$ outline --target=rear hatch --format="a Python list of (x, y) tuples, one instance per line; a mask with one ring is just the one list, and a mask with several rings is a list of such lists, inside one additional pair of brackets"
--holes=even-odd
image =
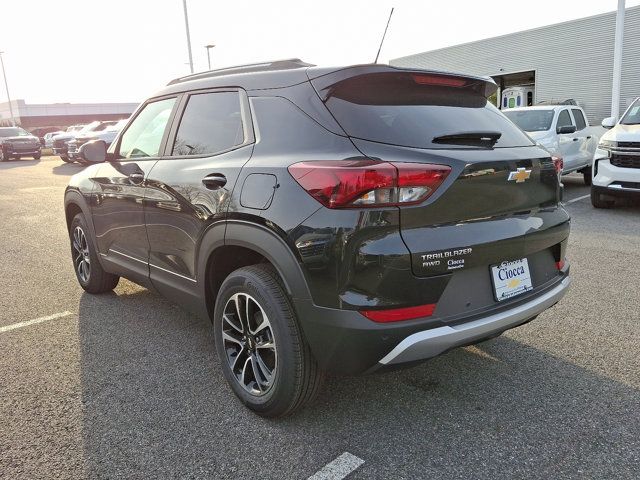
[[(525, 258), (545, 249), (558, 248), (568, 233), (568, 217), (562, 208), (558, 208), (560, 185), (553, 161), (548, 152), (534, 145), (528, 137), (486, 99), (497, 89), (495, 83), (488, 79), (433, 72), (407, 70), (384, 66), (364, 66), (341, 70), (310, 79), (317, 93), (358, 149), (369, 158), (389, 162), (444, 165), (451, 169), (443, 182), (421, 203), (399, 207), (401, 235), (411, 254), (414, 274), (418, 276), (434, 276), (477, 267), (482, 268), (505, 261)], [(562, 253), (553, 251), (546, 260), (550, 265), (549, 275), (557, 273), (553, 260)]]

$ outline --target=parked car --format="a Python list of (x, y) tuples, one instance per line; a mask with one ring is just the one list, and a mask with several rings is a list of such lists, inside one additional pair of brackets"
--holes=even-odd
[(602, 126), (610, 130), (602, 136), (593, 158), (593, 167), (594, 177), (591, 189), (591, 201), (593, 206), (597, 208), (608, 208), (614, 206), (616, 197), (640, 198), (640, 98), (637, 98), (628, 108), (617, 124), (613, 116), (602, 121)]
[(91, 294), (112, 291), (121, 276), (153, 289), (212, 321), (216, 347), (228, 385), (246, 406), (263, 416), (280, 416), (295, 411), (316, 395), (325, 371), (355, 374), (414, 364), (456, 347), (479, 342), (528, 322), (560, 300), (570, 285), (569, 266), (565, 259), (570, 222), (562, 203), (558, 171), (549, 153), (531, 140), (486, 99), (498, 89), (491, 79), (380, 65), (322, 68), (291, 60), (212, 71), (177, 79), (141, 105), (107, 151), (101, 141), (88, 142), (79, 149), (84, 161), (94, 163), (73, 177), (65, 193), (65, 209), (73, 265), (79, 285)]
[(52, 148), (53, 146), (53, 137), (54, 137), (58, 135), (62, 135), (66, 132), (61, 131), (57, 131), (55, 132), (51, 132), (47, 133), (42, 137), (41, 144), (46, 148)]
[(554, 155), (561, 157), (563, 161), (563, 175), (576, 171), (582, 173), (586, 185), (590, 185), (592, 175), (591, 164), (595, 150), (602, 132), (601, 127), (591, 127), (581, 107), (567, 105), (545, 105), (504, 110), (503, 113), (530, 136), (535, 141), (546, 148)]
[(118, 121), (95, 121), (76, 129), (77, 126), (69, 127), (73, 129), (55, 137), (53, 139), (53, 149), (54, 155), (58, 155), (64, 161), (71, 164), (73, 160), (69, 158), (68, 149), (68, 143), (77, 136), (82, 136), (91, 134), (105, 130), (109, 126), (114, 125)]
[(27, 156), (31, 157), (37, 160), (41, 158), (41, 146), (39, 138), (30, 134), (30, 133), (20, 127), (0, 127), (0, 162), (8, 160), (12, 158), (17, 159)]
[(52, 144), (53, 154), (60, 156), (61, 159), (66, 162), (69, 160), (67, 154), (68, 149), (67, 144), (68, 141), (74, 138), (75, 135), (85, 127), (85, 125), (72, 125), (67, 128), (66, 131), (57, 135), (53, 136), (52, 140)]
[(81, 145), (93, 140), (100, 140), (104, 142), (107, 148), (109, 147), (119, 132), (127, 123), (127, 119), (123, 119), (111, 125), (107, 125), (104, 129), (85, 133), (80, 133), (74, 138), (67, 142), (68, 156), (70, 161), (79, 161), (78, 150)]

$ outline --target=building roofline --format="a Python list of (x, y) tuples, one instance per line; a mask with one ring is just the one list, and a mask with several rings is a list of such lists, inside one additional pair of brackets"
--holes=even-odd
[[(586, 17), (582, 17), (551, 24), (518, 31), (481, 39), (443, 47), (431, 50), (427, 50), (417, 53), (399, 57), (389, 60), (390, 63), (398, 60), (402, 60), (419, 56), (428, 53), (435, 53), (457, 47), (462, 47), (476, 44), (490, 40), (502, 39), (504, 38), (558, 26), (585, 20), (589, 20), (610, 15), (615, 15), (617, 11), (610, 11)], [(631, 11), (640, 10), (640, 5), (625, 8), (625, 13)]]

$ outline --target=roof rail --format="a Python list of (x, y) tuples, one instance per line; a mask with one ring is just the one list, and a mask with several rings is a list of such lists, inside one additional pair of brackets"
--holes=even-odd
[(167, 85), (172, 85), (191, 80), (209, 78), (240, 73), (247, 73), (267, 71), (294, 69), (315, 66), (315, 65), (304, 62), (300, 59), (296, 58), (287, 59), (264, 62), (229, 67), (202, 72), (197, 73), (177, 78), (170, 81)]

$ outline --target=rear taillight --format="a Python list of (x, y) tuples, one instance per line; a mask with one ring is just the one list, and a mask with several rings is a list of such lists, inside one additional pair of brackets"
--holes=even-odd
[(565, 260), (561, 260), (555, 263), (556, 267), (559, 270), (563, 270), (563, 269), (565, 265)]
[(291, 165), (288, 169), (293, 178), (313, 197), (328, 208), (350, 208), (407, 205), (420, 203), (430, 196), (442, 183), (452, 169), (445, 165), (412, 163), (386, 162), (364, 159), (360, 160), (321, 161), (302, 162)]
[(552, 156), (552, 160), (554, 165), (555, 170), (559, 177), (562, 175), (563, 167), (563, 158), (559, 156)]
[(427, 304), (425, 305), (395, 309), (377, 310), (371, 310), (359, 311), (362, 315), (371, 320), (376, 322), (383, 323), (393, 322), (431, 316), (435, 310), (436, 304)]

